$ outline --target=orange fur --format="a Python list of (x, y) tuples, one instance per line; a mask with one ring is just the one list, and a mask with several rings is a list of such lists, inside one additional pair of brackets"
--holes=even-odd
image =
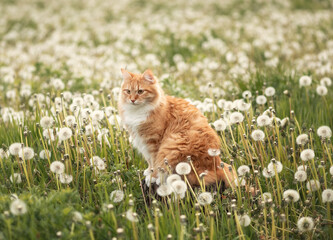
[[(228, 168), (229, 164), (224, 164), (224, 169), (220, 168), (221, 161), (218, 156), (213, 157), (208, 155), (208, 149), (220, 149), (220, 140), (216, 132), (210, 127), (206, 118), (197, 108), (189, 103), (185, 100), (165, 95), (151, 71), (147, 70), (142, 74), (134, 74), (122, 69), (124, 80), (122, 87), (122, 93), (120, 94), (119, 105), (120, 115), (131, 136), (133, 137), (135, 144), (145, 146), (138, 146), (148, 163), (149, 167), (153, 168), (153, 177), (157, 177), (157, 172), (160, 167), (166, 169), (165, 158), (173, 171), (178, 163), (186, 161), (187, 156), (191, 156), (192, 163), (198, 175), (204, 172), (208, 173), (204, 178), (206, 186), (223, 180), (227, 186), (234, 182), (236, 174), (234, 170), (230, 172)], [(192, 185), (199, 185), (198, 179), (193, 169), (187, 177), (189, 181)], [(135, 117), (137, 112), (142, 117), (143, 121), (136, 121)], [(147, 115), (143, 113), (147, 108)]]

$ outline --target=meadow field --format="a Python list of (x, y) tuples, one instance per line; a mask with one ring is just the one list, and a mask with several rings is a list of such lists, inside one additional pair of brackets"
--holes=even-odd
[[(1, 0), (0, 6), (0, 240), (34, 239), (157, 239), (333, 239), (333, 152), (332, 137), (333, 117), (333, 2), (328, 0), (243, 0), (190, 0), (165, 1), (161, 0), (49, 0)], [(143, 170), (148, 166), (143, 157), (132, 145), (128, 132), (121, 122), (117, 108), (118, 97), (122, 80), (121, 67), (138, 74), (149, 68), (154, 72), (167, 94), (186, 99), (203, 113), (221, 138), (221, 149), (215, 153), (239, 173), (234, 187), (222, 191), (205, 187), (193, 188), (187, 184), (186, 173), (178, 171), (162, 182), (155, 194), (145, 191)], [(190, 157), (182, 160), (191, 167)]]

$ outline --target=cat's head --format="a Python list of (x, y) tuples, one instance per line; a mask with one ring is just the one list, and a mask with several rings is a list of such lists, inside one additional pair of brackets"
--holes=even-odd
[(142, 74), (135, 74), (128, 71), (124, 69), (121, 69), (123, 77), (122, 90), (121, 95), (121, 99), (124, 104), (129, 104), (135, 106), (141, 106), (145, 104), (153, 104), (157, 102), (160, 96), (161, 92), (156, 79), (151, 70), (147, 70)]

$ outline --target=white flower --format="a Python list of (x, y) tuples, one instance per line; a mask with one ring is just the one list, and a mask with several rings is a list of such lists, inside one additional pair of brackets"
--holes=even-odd
[(296, 143), (299, 145), (306, 145), (304, 144), (308, 143), (309, 139), (307, 134), (303, 134), (299, 135), (296, 139)]
[(259, 105), (263, 105), (267, 102), (267, 98), (263, 95), (260, 95), (256, 97), (256, 103)]
[(21, 178), (21, 174), (19, 173), (12, 173), (14, 174), (10, 176), (10, 180), (13, 184), (14, 182), (19, 184), (20, 183), (22, 182)]
[(220, 150), (218, 149), (214, 149), (210, 148), (209, 150), (208, 148), (208, 155), (214, 157), (215, 156), (219, 156), (220, 154)]
[(299, 79), (299, 83), (301, 87), (304, 86), (310, 86), (312, 81), (311, 77), (307, 76), (303, 76)]
[(124, 195), (125, 196), (123, 191), (119, 190), (115, 190), (111, 192), (110, 196), (110, 200), (116, 203), (120, 202), (124, 199)]
[(189, 163), (183, 162), (179, 162), (181, 163), (178, 163), (175, 169), (177, 174), (182, 175), (186, 175), (190, 173), (191, 171), (191, 167)]
[(68, 184), (72, 182), (73, 178), (73, 177), (72, 175), (68, 175), (68, 174), (63, 173), (59, 175), (59, 179), (61, 183), (66, 184)]
[(62, 162), (58, 161), (55, 161), (51, 163), (50, 168), (51, 171), (57, 174), (62, 174), (64, 172), (65, 168), (65, 166)]
[(200, 193), (198, 197), (198, 203), (201, 205), (209, 205), (213, 200), (212, 194), (209, 192), (202, 192), (204, 193)]
[(250, 168), (246, 165), (240, 165), (242, 166), (238, 167), (237, 172), (239, 176), (243, 176), (247, 174), (245, 173), (250, 173)]
[(137, 213), (133, 212), (132, 208), (130, 208), (126, 213), (126, 217), (129, 221), (134, 222), (138, 222), (138, 217)]
[(302, 151), (300, 155), (301, 159), (301, 160), (305, 161), (312, 160), (315, 156), (315, 154), (313, 150), (311, 149), (306, 149)]
[(99, 121), (103, 120), (105, 116), (103, 111), (100, 110), (97, 110), (93, 111), (90, 115), (90, 116), (93, 121)]
[(43, 136), (47, 139), (53, 141), (55, 140), (55, 135), (54, 137), (53, 129), (44, 129), (43, 132)]
[(241, 216), (240, 215), (236, 215), (238, 216), (239, 223), (240, 225), (245, 227), (249, 226), (251, 222), (251, 218), (246, 214), (245, 214)]
[(319, 85), (318, 87), (317, 85), (316, 91), (318, 95), (323, 96), (327, 95), (328, 90), (327, 89), (324, 85)]
[(303, 182), (307, 180), (307, 174), (306, 172), (302, 170), (297, 170), (294, 176), (294, 178), (299, 182)]
[(241, 99), (237, 101), (237, 109), (241, 111), (245, 111), (244, 112), (249, 110), (251, 106), (251, 103), (247, 103), (242, 99)]
[(262, 130), (256, 129), (258, 130), (254, 130), (251, 134), (252, 139), (255, 141), (264, 141), (265, 135), (265, 134)]
[(73, 217), (72, 215), (72, 220), (75, 222), (79, 222), (83, 220), (82, 214), (79, 212), (77, 211), (75, 211), (72, 213)]
[(246, 180), (244, 178), (240, 179), (241, 178), (235, 178), (234, 182), (236, 187), (241, 186), (245, 186), (246, 184)]
[(273, 162), (273, 161), (269, 163), (267, 168), (269, 172), (270, 171), (274, 171), (275, 172), (276, 170), (276, 173), (280, 173), (282, 171), (283, 167), (282, 163), (279, 161), (277, 161)]
[(49, 150), (45, 149), (46, 150), (42, 150), (39, 155), (40, 158), (43, 159), (48, 159), (48, 157), (51, 158), (51, 152)]
[(329, 202), (333, 202), (333, 190), (331, 189), (325, 189), (322, 193), (322, 202), (324, 203)]
[(164, 184), (162, 184), (162, 185), (158, 187), (156, 191), (159, 196), (164, 197), (170, 195), (172, 193), (172, 189), (170, 185)]
[(224, 131), (226, 129), (227, 125), (225, 121), (221, 119), (218, 120), (213, 123), (213, 124), (217, 132), (218, 131)]
[(176, 180), (171, 183), (171, 187), (174, 193), (176, 193), (178, 195), (182, 195), (186, 192), (187, 188), (187, 184), (182, 180)]
[(288, 201), (296, 202), (300, 199), (300, 195), (299, 194), (296, 190), (290, 189), (283, 192), (283, 198)]
[(105, 170), (106, 166), (106, 165), (102, 159), (98, 156), (93, 156), (90, 160), (91, 165), (95, 167), (98, 170)]
[(62, 127), (58, 133), (59, 139), (62, 141), (69, 139), (72, 135), (72, 130), (70, 128), (66, 127), (63, 128)]
[(311, 180), (307, 182), (306, 186), (309, 192), (313, 192), (319, 190), (320, 186), (320, 182), (317, 180)]
[(307, 170), (307, 166), (305, 165), (301, 165), (297, 167), (297, 170), (300, 171), (306, 171)]
[(267, 87), (265, 90), (265, 92), (264, 92), (267, 97), (270, 97), (275, 95), (275, 88), (271, 87)]
[(14, 156), (18, 155), (22, 148), (22, 144), (20, 143), (14, 143), (10, 145), (9, 150), (10, 154)]
[(246, 99), (247, 98), (248, 98), (252, 97), (252, 93), (248, 90), (247, 90), (242, 93), (242, 97)]
[(269, 199), (272, 199), (272, 194), (268, 192), (264, 192), (262, 198), (266, 203)]
[(9, 156), (9, 151), (6, 152), (4, 149), (0, 148), (0, 158), (2, 159), (10, 157)]
[(257, 118), (257, 122), (258, 126), (262, 127), (263, 126), (267, 126), (271, 125), (272, 121), (272, 120), (269, 116), (265, 115), (262, 115)]
[(40, 121), (40, 126), (41, 124), (42, 128), (51, 128), (52, 126), (54, 121), (52, 117), (44, 116)]
[(50, 79), (50, 83), (54, 88), (56, 90), (62, 90), (66, 87), (65, 86), (61, 79), (57, 78), (53, 79), (54, 78)]
[(264, 168), (262, 172), (263, 176), (266, 178), (270, 178), (274, 176), (275, 176), (275, 171), (271, 171), (266, 168)]
[(177, 174), (172, 174), (168, 176), (166, 182), (168, 185), (172, 185), (173, 182), (179, 180), (181, 180), (181, 177)]
[(331, 86), (332, 85), (332, 81), (329, 77), (325, 77), (320, 80), (320, 84), (324, 86)]
[(23, 203), (23, 201), (19, 199), (15, 199), (10, 205), (10, 212), (14, 215), (21, 215), (26, 213), (27, 211), (27, 207), (25, 203), (24, 201)]
[(66, 116), (65, 120), (66, 124), (68, 127), (72, 127), (76, 122), (76, 120), (74, 116), (73, 115), (70, 115)]
[(29, 160), (33, 158), (34, 156), (34, 150), (32, 148), (28, 147), (24, 147), (23, 149), (19, 151), (19, 157), (20, 157), (25, 160)]
[(333, 176), (333, 166), (331, 166), (329, 171), (332, 176)]
[(114, 126), (118, 124), (120, 127), (121, 125), (121, 119), (119, 115), (111, 115), (108, 119), (109, 123)]
[(230, 123), (233, 124), (239, 123), (243, 122), (244, 118), (243, 114), (239, 112), (234, 112), (230, 115), (229, 120), (230, 118)]
[(283, 129), (289, 122), (289, 118), (287, 116), (285, 119), (284, 117), (281, 121), (280, 125)]
[(298, 230), (301, 232), (311, 231), (312, 230), (314, 226), (314, 222), (312, 218), (310, 217), (303, 217), (299, 219), (297, 223)]
[(318, 128), (317, 131), (318, 136), (322, 138), (331, 138), (332, 134), (332, 132), (330, 128), (331, 127), (326, 126), (322, 126)]

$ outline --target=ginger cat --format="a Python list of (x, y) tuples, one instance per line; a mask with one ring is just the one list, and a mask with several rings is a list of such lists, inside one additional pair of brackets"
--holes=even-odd
[(224, 164), (224, 168), (220, 167), (221, 161), (219, 156), (210, 156), (207, 149), (220, 149), (220, 140), (217, 134), (209, 125), (205, 116), (194, 106), (185, 100), (165, 95), (152, 71), (148, 69), (142, 74), (135, 74), (121, 69), (123, 77), (122, 90), (119, 97), (119, 110), (122, 121), (133, 139), (132, 143), (142, 154), (148, 163), (148, 169), (145, 170), (146, 182), (148, 186), (157, 179), (158, 173), (158, 169), (163, 168), (166, 170), (165, 159), (167, 159), (169, 165), (173, 171), (178, 163), (187, 161), (187, 156), (191, 156), (192, 162), (197, 174), (192, 170), (187, 177), (191, 185), (198, 186), (199, 182), (197, 175), (206, 172), (204, 179), (206, 186), (218, 182), (223, 181), (228, 188), (233, 183), (236, 176), (235, 171), (229, 171), (229, 164)]

